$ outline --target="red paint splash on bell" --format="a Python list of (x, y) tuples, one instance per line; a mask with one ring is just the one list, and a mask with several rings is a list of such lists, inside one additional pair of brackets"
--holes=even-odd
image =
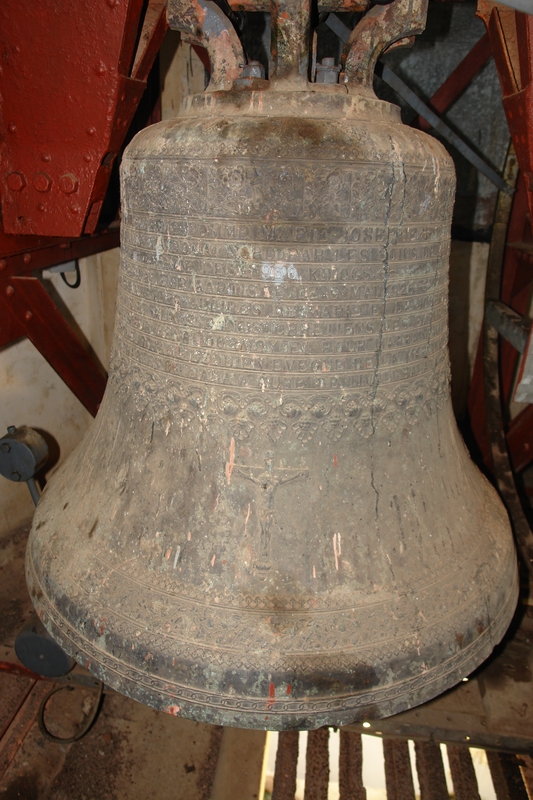
[(269, 711), (272, 707), (275, 701), (275, 687), (273, 682), (269, 682), (269, 698), (266, 702), (266, 710)]

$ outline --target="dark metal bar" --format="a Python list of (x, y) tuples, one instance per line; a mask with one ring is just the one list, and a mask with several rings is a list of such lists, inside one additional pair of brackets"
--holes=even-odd
[[(479, 156), (426, 105), (398, 76), (379, 61), (374, 72), (383, 80), (440, 134), (497, 187), (508, 194), (513, 194), (514, 189)], [(334, 14), (330, 14), (325, 22), (339, 37), (345, 43), (351, 34), (348, 27)]]
[(529, 755), (519, 755), (520, 772), (529, 795), (529, 797), (533, 797), (533, 758)]
[(448, 745), (447, 748), (448, 756), (454, 789), (454, 794), (455, 800), (480, 800), (478, 789), (477, 780), (470, 752), (468, 747)]
[(363, 756), (361, 735), (357, 733), (341, 729), (340, 734), (339, 769), (339, 786), (340, 796), (339, 800), (366, 800), (366, 792), (362, 780), (362, 764)]
[(212, 726), (208, 751), (202, 768), (198, 776), (197, 782), (198, 800), (211, 800), (213, 784), (215, 779), (216, 769), (220, 753), (224, 728), (221, 726)]
[(420, 788), (420, 800), (449, 800), (449, 796), (446, 781), (443, 762), (440, 747), (436, 742), (415, 742), (416, 765)]
[(506, 305), (499, 301), (492, 300), (487, 303), (485, 311), (485, 318), (488, 323), (491, 324), (504, 339), (512, 344), (520, 353), (524, 353), (526, 348), (529, 335), (530, 323), (526, 321), (518, 314)]
[(408, 744), (407, 740), (383, 739), (383, 746), (387, 795), (388, 800), (415, 800), (414, 788)]
[(327, 800), (328, 796), (329, 772), (329, 753), (328, 749), (329, 739), (329, 728), (321, 728), (309, 732), (308, 736), (306, 756), (306, 768), (304, 800)]
[(376, 74), (386, 82), (392, 88), (439, 133), (451, 144), (471, 163), (495, 185), (501, 190), (512, 196), (514, 189), (499, 175), (430, 109), (417, 96), (397, 75), (379, 61), (376, 68)]
[(287, 731), (279, 733), (279, 738), (276, 758), (272, 800), (294, 800), (296, 789), (296, 771), (297, 767), (299, 735), (298, 731)]
[(26, 482), (35, 506), (39, 503), (40, 496), (39, 488), (38, 490), (34, 477), (30, 477)]

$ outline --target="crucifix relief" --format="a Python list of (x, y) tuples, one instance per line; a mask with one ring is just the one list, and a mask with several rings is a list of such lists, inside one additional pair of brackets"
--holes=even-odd
[(273, 468), (273, 453), (267, 452), (265, 459), (265, 467), (253, 467), (235, 466), (234, 472), (257, 486), (260, 491), (257, 511), (259, 523), (259, 556), (254, 562), (254, 568), (261, 572), (267, 572), (271, 567), (270, 552), (272, 529), (276, 522), (274, 506), (274, 494), (280, 486), (293, 482), (299, 479), (310, 477), (308, 468), (301, 469)]

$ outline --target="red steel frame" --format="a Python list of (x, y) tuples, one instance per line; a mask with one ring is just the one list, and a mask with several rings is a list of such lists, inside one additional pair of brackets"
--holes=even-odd
[(147, 76), (167, 29), (164, 0), (104, 0), (88, 3), (73, 3), (66, 0), (42, 0), (38, 4), (27, 0), (4, 0), (0, 5), (0, 47), (3, 53), (0, 68), (0, 91), (3, 97), (0, 117), (0, 190), (4, 231), (8, 234), (75, 237), (95, 231), (113, 164), (146, 86)]
[[(531, 226), (533, 207), (533, 16), (478, 0), (478, 15), (485, 21), (502, 89), (502, 99), (518, 162), (521, 171), (514, 200), (508, 232), (500, 299), (524, 317), (528, 312), (533, 280), (533, 238)], [(510, 458), (516, 473), (522, 470), (533, 461), (533, 406), (529, 405), (508, 424), (506, 435)], [(486, 424), (483, 383), (483, 357), (481, 341), (476, 359), (469, 398), (469, 411), (472, 430), (486, 464), (491, 467), (490, 449)], [(501, 387), (504, 404), (509, 402), (519, 355), (509, 343), (501, 341)]]
[(0, 335), (0, 347), (5, 345), (23, 336), (27, 336), (92, 415), (95, 416), (106, 386), (106, 377), (99, 366), (85, 349), (52, 300), (34, 271), (119, 246), (119, 228), (99, 234), (72, 240), (59, 238), (54, 239), (34, 236), (16, 237), (0, 233)]
[(167, 28), (164, 0), (103, 0), (99, 3), (72, 3), (65, 0), (45, 0), (37, 4), (22, 0), (5, 0), (0, 5), (0, 44), (4, 55), (0, 67), (0, 88), (3, 100), (0, 115), (0, 195), (2, 203), (2, 220), (0, 224), (0, 347), (26, 335), (92, 415), (96, 414), (107, 380), (101, 368), (87, 352), (46, 291), (34, 271), (119, 246), (119, 228), (94, 234), (114, 161), (146, 87), (147, 78)]

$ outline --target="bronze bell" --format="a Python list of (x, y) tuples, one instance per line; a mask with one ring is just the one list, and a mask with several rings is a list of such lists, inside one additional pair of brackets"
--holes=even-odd
[(313, 728), (390, 715), (426, 701), (462, 679), (487, 657), (507, 629), (517, 601), (517, 568), (510, 527), (500, 500), (473, 464), (458, 433), (450, 404), (447, 346), (447, 295), (449, 236), (455, 180), (451, 158), (434, 138), (402, 125), (398, 108), (375, 98), (370, 85), (376, 59), (389, 43), (423, 30), (425, 0), (401, 0), (369, 10), (348, 42), (342, 83), (308, 82), (309, 9), (304, 2), (276, 1), (272, 9), (273, 57), (269, 80), (240, 70), (245, 58), (230, 20), (208, 0), (171, 0), (169, 21), (208, 49), (213, 75), (207, 93), (186, 99), (179, 118), (144, 129), (129, 145), (122, 164), (122, 262), (112, 363), (105, 399), (92, 429), (47, 487), (37, 510), (27, 556), (27, 584), (43, 622), (64, 649), (108, 685), (150, 706), (205, 722), (268, 729)]

